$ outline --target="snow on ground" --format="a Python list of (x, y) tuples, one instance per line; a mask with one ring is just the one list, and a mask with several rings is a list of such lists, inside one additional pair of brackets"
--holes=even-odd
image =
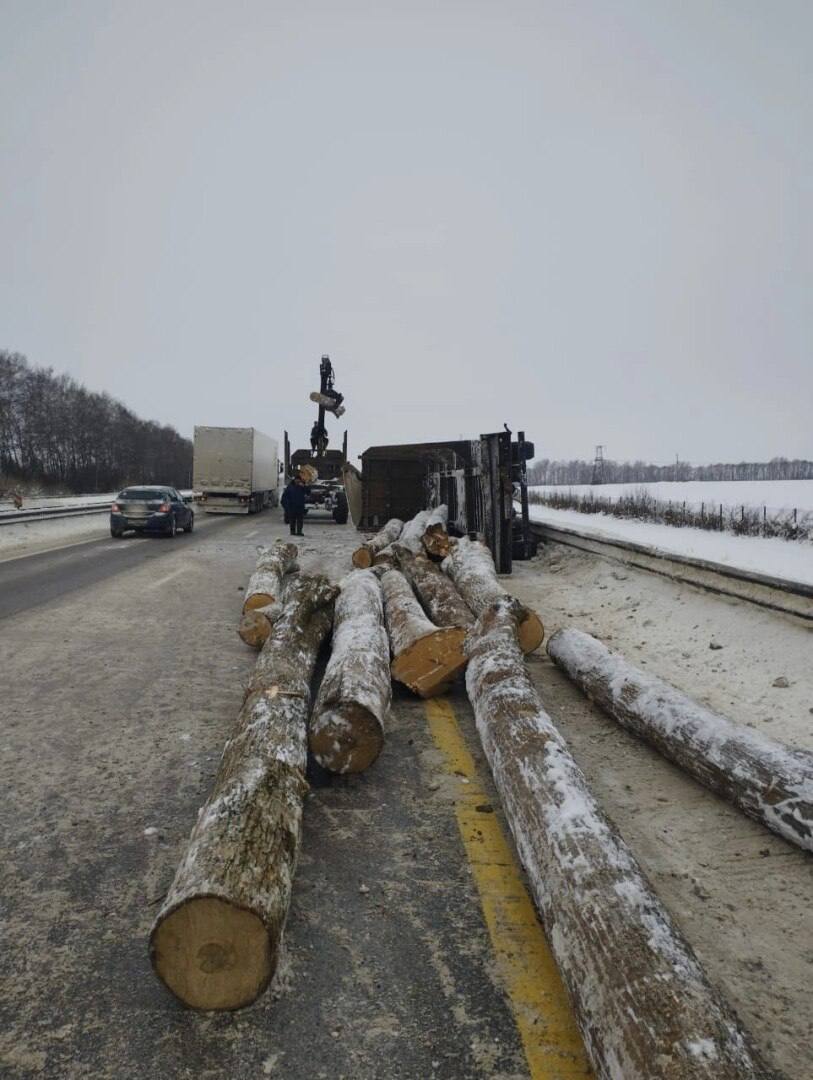
[(778, 538), (744, 537), (686, 527), (682, 528), (619, 518), (603, 514), (584, 514), (574, 511), (553, 509), (544, 505), (530, 504), (531, 521), (556, 527), (571, 528), (598, 540), (623, 540), (638, 543), (659, 553), (691, 557), (769, 576), (813, 585), (813, 544), (805, 541), (786, 541)]
[(579, 495), (591, 495), (615, 500), (621, 496), (642, 490), (660, 502), (686, 503), (687, 507), (700, 508), (702, 502), (709, 506), (739, 507), (743, 506), (752, 508), (766, 506), (770, 514), (797, 509), (800, 515), (813, 511), (813, 480), (779, 480), (775, 481), (707, 481), (632, 483), (589, 485), (546, 485), (532, 486), (529, 490), (541, 494), (561, 494), (569, 492)]
[(109, 537), (109, 512), (106, 508), (98, 514), (94, 513), (77, 517), (58, 518), (41, 521), (34, 520), (0, 527), (0, 561), (71, 544)]

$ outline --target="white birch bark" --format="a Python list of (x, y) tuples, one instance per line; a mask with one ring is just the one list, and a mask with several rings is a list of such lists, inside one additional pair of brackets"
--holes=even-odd
[(319, 764), (335, 773), (351, 773), (363, 771), (377, 759), (384, 745), (384, 726), (391, 702), (391, 687), (389, 643), (384, 621), (383, 602), (379, 578), (369, 569), (351, 572), (341, 583), (341, 593), (336, 603), (331, 655), (320, 687), (309, 730), (310, 747)]

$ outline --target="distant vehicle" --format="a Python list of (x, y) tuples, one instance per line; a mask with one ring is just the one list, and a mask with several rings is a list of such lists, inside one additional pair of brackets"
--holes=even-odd
[(336, 524), (345, 524), (348, 519), (348, 506), (346, 494), (341, 483), (333, 480), (318, 480), (309, 487), (309, 493), (306, 497), (305, 510), (306, 515), (311, 511), (323, 511), (331, 515)]
[(251, 427), (244, 428), (196, 426), (194, 430), (193, 487), (205, 512), (250, 514), (278, 503), (277, 489), (279, 476), (278, 446), (275, 440)]
[(176, 489), (166, 486), (134, 486), (123, 490), (111, 505), (110, 530), (112, 538), (121, 538), (125, 531), (155, 531), (173, 537), (179, 529), (191, 533), (194, 527), (194, 511)]

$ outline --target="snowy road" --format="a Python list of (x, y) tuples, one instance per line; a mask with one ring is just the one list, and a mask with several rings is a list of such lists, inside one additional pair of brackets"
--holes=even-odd
[[(173, 539), (160, 536), (138, 536), (130, 534), (119, 540), (113, 540), (108, 534), (102, 539), (94, 539), (60, 548), (0, 562), (0, 619), (39, 605), (52, 602), (68, 593), (84, 589), (148, 562), (152, 564), (189, 549), (201, 535), (209, 537), (243, 519), (212, 517), (197, 516), (195, 533), (190, 536), (181, 532)], [(95, 532), (107, 532), (107, 518)]]

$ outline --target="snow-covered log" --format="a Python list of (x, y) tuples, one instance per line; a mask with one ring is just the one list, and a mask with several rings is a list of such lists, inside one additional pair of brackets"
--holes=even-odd
[(407, 548), (416, 554), (424, 550), (422, 540), (426, 526), (433, 511), (423, 510), (405, 523), (398, 541), (402, 546)]
[(374, 762), (382, 750), (384, 741), (384, 724), (391, 702), (390, 652), (384, 617), (381, 587), (377, 574), (370, 570), (352, 571), (341, 583), (341, 593), (336, 603), (331, 655), (319, 690), (310, 725), (309, 738), (310, 748), (320, 765), (335, 773), (353, 773), (362, 771)]
[(150, 955), (156, 973), (181, 1002), (200, 1009), (236, 1009), (253, 1001), (265, 989), (276, 968), (279, 945), (289, 906), (300, 837), (307, 751), (307, 721), (312, 673), (319, 647), (330, 630), (335, 589), (325, 578), (300, 575), (286, 590), (284, 609), (260, 655), (233, 735), (226, 744), (212, 793), (200, 812), (175, 878), (150, 934)]
[[(496, 600), (510, 595), (498, 580), (491, 552), (484, 544), (464, 537), (458, 540), (442, 564), (442, 569), (451, 577), (469, 608), (478, 616)], [(523, 652), (527, 654), (537, 649), (544, 639), (544, 628), (539, 616), (530, 608), (525, 607), (519, 630), (519, 642)]]
[(442, 694), (465, 666), (466, 660), (463, 650), (466, 628), (455, 626), (439, 628), (427, 619), (404, 575), (399, 570), (388, 570), (380, 577), (384, 601), (385, 619), (393, 658), (391, 672), (393, 677), (424, 698)]
[(365, 569), (373, 566), (375, 555), (397, 540), (403, 528), (403, 523), (400, 519), (394, 518), (389, 520), (380, 531), (354, 551), (352, 558), (353, 566), (360, 569)]
[(316, 391), (310, 393), (309, 397), (311, 401), (320, 405), (339, 418), (344, 414), (346, 410), (342, 403), (337, 403), (336, 399), (328, 395)]
[(255, 609), (269, 607), (281, 598), (283, 578), (298, 567), (296, 562), (298, 551), (296, 545), (289, 543), (278, 543), (273, 546), (260, 549), (255, 570), (250, 579), (244, 595), (243, 613)]
[(447, 505), (442, 505), (431, 510), (430, 515), (425, 525), (422, 540), (423, 547), (430, 556), (439, 560), (447, 557), (450, 551), (450, 539), (447, 531), (448, 509)]
[(813, 755), (809, 751), (793, 749), (707, 709), (667, 683), (630, 665), (621, 655), (612, 652), (592, 636), (575, 629), (561, 629), (548, 642), (548, 654), (591, 699), (603, 707), (621, 725), (648, 742), (699, 781), (778, 834), (809, 851), (813, 851)]
[(482, 743), (556, 960), (572, 999), (586, 1048), (598, 1078), (607, 1080), (766, 1080), (773, 1075), (760, 1061), (730, 1008), (711, 986), (692, 951), (647, 882), (632, 853), (599, 808), (565, 742), (543, 708), (526, 668), (516, 639), (523, 608), (514, 598), (499, 598), (482, 613), (466, 642), (470, 659), (465, 680)]
[(437, 626), (457, 626), (468, 627), (474, 623), (474, 616), (460, 595), (452, 580), (442, 572), (439, 566), (424, 554), (415, 555), (408, 549), (402, 547), (396, 542), (393, 546), (403, 573), (411, 583), (415, 592), (429, 619)]

